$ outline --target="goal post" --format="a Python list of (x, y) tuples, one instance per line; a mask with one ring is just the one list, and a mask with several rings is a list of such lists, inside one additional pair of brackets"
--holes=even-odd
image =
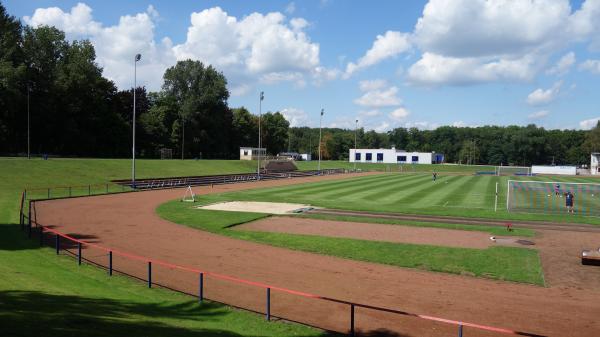
[(573, 210), (575, 214), (587, 216), (600, 216), (600, 184), (592, 183), (559, 182), (541, 181), (530, 181), (508, 180), (507, 198), (506, 203), (507, 211), (512, 212), (538, 213), (545, 214), (566, 214), (568, 211), (566, 194), (570, 192), (573, 197)]
[(531, 167), (521, 166), (497, 166), (496, 165), (495, 170), (497, 176), (505, 175), (512, 176), (530, 176), (531, 174)]

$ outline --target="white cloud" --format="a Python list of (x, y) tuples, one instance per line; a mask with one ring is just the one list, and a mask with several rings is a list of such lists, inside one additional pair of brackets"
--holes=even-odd
[(32, 26), (47, 25), (54, 26), (65, 31), (69, 39), (84, 38), (89, 38), (95, 47), (98, 63), (103, 69), (103, 75), (112, 80), (122, 89), (133, 87), (133, 59), (136, 53), (142, 54), (142, 59), (137, 65), (137, 73), (138, 85), (146, 85), (152, 90), (157, 90), (162, 82), (162, 76), (166, 68), (175, 61), (170, 49), (172, 45), (169, 39), (165, 38), (159, 43), (155, 42), (154, 31), (154, 20), (158, 19), (158, 14), (152, 5), (148, 7), (146, 12), (133, 15), (121, 16), (117, 25), (105, 27), (100, 23), (93, 21), (91, 8), (79, 2), (68, 14), (57, 8), (36, 9), (32, 17), (24, 17), (25, 22)]
[(253, 13), (240, 19), (229, 15), (218, 6), (190, 14), (190, 25), (184, 42), (174, 46), (168, 37), (159, 42), (155, 40), (155, 21), (159, 19), (158, 13), (152, 5), (143, 13), (121, 16), (118, 23), (113, 26), (105, 26), (93, 20), (91, 7), (80, 3), (67, 12), (55, 7), (37, 9), (31, 17), (24, 17), (25, 22), (33, 26), (51, 25), (66, 31), (68, 39), (89, 38), (96, 48), (98, 62), (104, 69), (104, 75), (115, 81), (119, 88), (131, 88), (132, 60), (135, 54), (142, 53), (142, 60), (137, 64), (139, 85), (147, 85), (152, 91), (161, 87), (164, 70), (179, 60), (189, 59), (198, 60), (215, 67), (226, 75), (233, 94), (243, 94), (258, 81), (265, 83), (292, 82), (297, 86), (305, 86), (307, 76), (316, 83), (337, 78), (339, 70), (326, 68), (320, 65), (318, 44), (311, 41), (304, 31), (309, 22), (301, 18), (294, 18), (288, 21), (283, 14), (277, 12), (265, 14)]
[(411, 114), (410, 113), (406, 108), (402, 107), (400, 107), (390, 112), (389, 117), (392, 119), (397, 121), (402, 120), (409, 116)]
[(570, 13), (570, 6), (568, 0), (560, 0), (515, 1), (505, 0), (496, 1), (476, 0), (430, 0), (424, 8), (422, 17), (418, 21), (415, 28), (415, 41), (422, 50), (447, 56), (458, 57), (479, 57), (503, 55), (527, 54), (533, 52), (543, 46), (554, 43), (564, 30), (564, 25)]
[(308, 126), (310, 121), (308, 115), (304, 110), (291, 107), (290, 108), (286, 108), (280, 111), (288, 122), (289, 122), (291, 127)]
[(378, 35), (371, 48), (355, 63), (351, 62), (347, 64), (345, 75), (346, 78), (350, 77), (353, 73), (361, 69), (363, 69), (376, 64), (384, 60), (395, 56), (410, 49), (411, 43), (410, 45), (409, 34), (393, 31), (388, 31), (383, 35)]
[[(412, 39), (423, 53), (421, 59), (410, 67), (407, 75), (409, 82), (422, 85), (458, 85), (505, 81), (509, 82), (522, 81), (531, 81), (544, 68), (547, 61), (552, 55), (577, 42), (591, 42), (590, 47), (600, 49), (600, 0), (587, 0), (578, 11), (572, 13), (569, 0), (548, 0), (520, 1), (500, 0), (496, 1), (478, 0), (432, 0), (427, 3), (415, 27)], [(566, 73), (575, 61), (575, 54), (568, 53), (547, 73), (559, 75)]]
[(381, 79), (376, 79), (374, 80), (368, 80), (360, 81), (359, 84), (359, 89), (364, 92), (367, 91), (372, 91), (381, 89), (387, 86), (387, 82), (385, 80)]
[(64, 31), (69, 39), (79, 38), (86, 35), (98, 33), (101, 29), (101, 24), (92, 20), (92, 9), (84, 3), (78, 3), (76, 6), (72, 7), (70, 12), (68, 13), (57, 7), (43, 8), (39, 8), (35, 10), (33, 16), (24, 16), (24, 21), (29, 25), (35, 27), (43, 25), (53, 26)]
[(296, 10), (296, 7), (294, 2), (290, 2), (287, 6), (286, 5), (285, 12), (289, 14), (293, 14)]
[(566, 54), (555, 64), (555, 65), (546, 71), (547, 74), (552, 75), (558, 75), (560, 76), (565, 74), (569, 71), (572, 66), (576, 61), (575, 55), (574, 52), (570, 52)]
[(545, 110), (539, 110), (541, 111), (534, 112), (528, 115), (528, 119), (533, 120), (537, 120), (542, 119), (548, 116), (549, 115), (549, 111)]
[(363, 96), (354, 100), (354, 103), (358, 105), (372, 108), (376, 108), (397, 106), (401, 104), (401, 99), (397, 96), (398, 88), (393, 86), (385, 90), (379, 89), (366, 92)]
[(468, 124), (463, 121), (457, 121), (453, 122), (451, 126), (456, 127), (466, 127), (467, 125)]
[(600, 122), (600, 117), (596, 117), (596, 118), (589, 119), (581, 121), (580, 122), (579, 124), (581, 129), (588, 130), (594, 128), (597, 124), (599, 120)]
[(527, 98), (527, 104), (534, 106), (547, 104), (556, 99), (556, 98), (560, 91), (562, 85), (562, 81), (558, 81), (550, 88), (546, 90), (539, 88), (530, 93)]
[(525, 55), (524, 57), (516, 59), (500, 59), (464, 58), (448, 57), (441, 55), (426, 52), (422, 55), (421, 59), (410, 67), (408, 71), (408, 81), (414, 84), (430, 86), (448, 84), (465, 85), (488, 82), (499, 81), (527, 81), (533, 79), (536, 72), (536, 58), (531, 55)]
[(599, 74), (600, 76), (600, 60), (594, 60), (588, 59), (579, 65), (579, 70), (583, 70), (588, 71), (594, 74)]
[(412, 122), (406, 122), (404, 125), (405, 128), (415, 128), (423, 130), (431, 130), (435, 129), (439, 127), (439, 123), (433, 123), (425, 121), (416, 121)]

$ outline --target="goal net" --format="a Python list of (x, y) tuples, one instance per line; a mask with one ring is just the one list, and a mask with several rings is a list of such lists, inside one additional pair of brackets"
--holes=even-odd
[(600, 184), (588, 183), (551, 182), (537, 181), (525, 181), (509, 180), (508, 183), (506, 206), (509, 212), (520, 212), (554, 214), (568, 213), (567, 193), (571, 193), (573, 201), (572, 205), (573, 213), (586, 216), (600, 216)]
[(497, 166), (496, 169), (496, 174), (497, 176), (504, 175), (509, 175), (517, 176), (522, 175), (527, 176), (531, 175), (531, 167), (513, 166)]
[(191, 187), (192, 186), (188, 186), (182, 199), (182, 201), (187, 202), (195, 202), (195, 195)]

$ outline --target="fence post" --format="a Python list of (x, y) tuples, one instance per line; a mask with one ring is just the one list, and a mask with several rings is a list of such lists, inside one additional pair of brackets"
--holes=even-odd
[(78, 265), (81, 265), (82, 257), (82, 246), (81, 242), (78, 242)]
[(458, 336), (458, 337), (462, 337), (463, 335), (463, 325), (459, 325)]
[(30, 199), (29, 203), (28, 212), (28, 225), (30, 229), (31, 227), (31, 214), (32, 202)]
[(152, 262), (150, 261), (148, 261), (148, 288), (151, 288), (152, 286)]
[(109, 276), (112, 276), (113, 272), (113, 255), (112, 251), (109, 251), (109, 266), (108, 273), (109, 271)]
[(56, 255), (59, 255), (60, 247), (60, 238), (59, 234), (56, 234), (56, 240), (55, 244), (56, 248)]
[(203, 287), (204, 279), (202, 271), (199, 275), (199, 302), (202, 303), (203, 299)]
[(351, 308), (350, 323), (350, 336), (355, 336), (355, 305), (353, 304), (351, 304)]
[(40, 243), (39, 241), (40, 246), (43, 246), (43, 242), (44, 236), (43, 226), (40, 226), (39, 229), (40, 230), (39, 234), (40, 238)]
[(269, 321), (270, 321), (270, 315), (271, 317), (270, 310), (270, 302), (271, 298), (270, 294), (271, 290), (270, 288), (265, 289), (267, 290), (266, 295), (267, 295), (266, 308), (266, 320)]

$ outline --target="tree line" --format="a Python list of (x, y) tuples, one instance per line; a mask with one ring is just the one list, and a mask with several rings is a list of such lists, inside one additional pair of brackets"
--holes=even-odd
[[(9, 15), (0, 2), (0, 154), (11, 155), (26, 153), (29, 128), (31, 153), (69, 156), (106, 157), (130, 157), (132, 146), (133, 90), (118, 90), (115, 84), (102, 76), (102, 68), (97, 64), (94, 46), (87, 40), (67, 42), (64, 32), (52, 27), (43, 26), (35, 28), (23, 25), (18, 19)], [(198, 61), (184, 60), (165, 70), (161, 91), (149, 92), (143, 87), (136, 88), (136, 155), (145, 158), (158, 158), (162, 149), (171, 149), (175, 158), (238, 158), (240, 146), (257, 146), (259, 117), (243, 107), (232, 108), (228, 106), (229, 93), (225, 76), (215, 68)], [(321, 140), (321, 154), (323, 159), (348, 160), (348, 150), (356, 145), (360, 148), (388, 148), (392, 146), (409, 151), (435, 152), (444, 153), (447, 162), (500, 165), (563, 164), (589, 164), (589, 152), (600, 150), (600, 126), (590, 130), (549, 130), (533, 125), (524, 126), (442, 127), (432, 130), (397, 128), (387, 132), (323, 128)], [(292, 127), (280, 112), (266, 112), (260, 120), (262, 143), (270, 155), (288, 151), (312, 154), (313, 158), (318, 158), (319, 128)]]

